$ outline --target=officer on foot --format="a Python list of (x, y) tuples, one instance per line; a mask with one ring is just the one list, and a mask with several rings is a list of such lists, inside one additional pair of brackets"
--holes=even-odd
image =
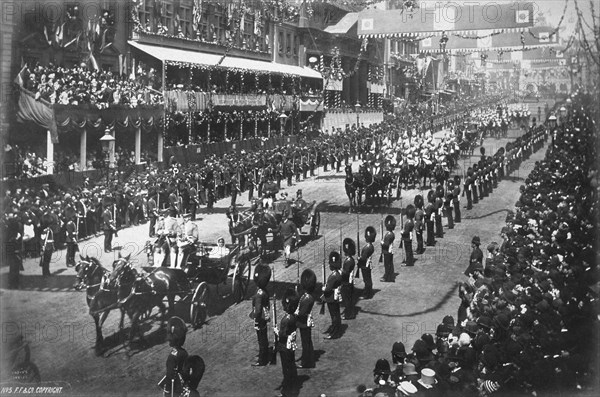
[(314, 321), (312, 315), (312, 309), (316, 300), (312, 295), (316, 287), (317, 279), (316, 274), (310, 269), (305, 269), (302, 273), (300, 279), (300, 283), (304, 291), (303, 295), (300, 298), (296, 315), (297, 327), (300, 331), (302, 346), (302, 354), (300, 358), (300, 368), (315, 368), (315, 363), (314, 348), (312, 340), (312, 329), (314, 326)]
[(416, 254), (420, 254), (424, 253), (423, 236), (424, 225), (424, 221), (425, 213), (423, 209), (423, 197), (420, 195), (415, 195), (414, 203), (416, 210), (415, 212), (414, 227), (417, 243)]
[(159, 386), (163, 387), (164, 396), (179, 395), (183, 392), (183, 382), (182, 377), (183, 367), (188, 355), (187, 351), (182, 347), (185, 342), (187, 331), (187, 327), (185, 323), (181, 318), (175, 316), (168, 320), (167, 329), (167, 339), (171, 348), (171, 351), (167, 359), (166, 366), (166, 376), (159, 382)]
[(346, 256), (343, 262), (341, 276), (342, 274), (342, 284), (341, 289), (342, 297), (342, 301), (344, 305), (344, 309), (343, 316), (345, 320), (355, 318), (354, 297), (354, 277), (355, 260), (353, 256), (356, 254), (356, 246), (354, 242), (351, 238), (345, 238), (342, 243), (343, 247), (343, 251)]
[(416, 211), (415, 205), (409, 204), (406, 209), (407, 220), (406, 221), (402, 233), (402, 244), (404, 245), (405, 253), (405, 260), (404, 262), (405, 266), (409, 267), (414, 265), (414, 259), (412, 245), (412, 236), (414, 228), (414, 219)]
[(252, 311), (250, 316), (254, 321), (254, 327), (257, 333), (258, 344), (259, 346), (258, 360), (251, 366), (266, 366), (269, 361), (269, 345), (267, 333), (267, 324), (270, 320), (270, 306), (269, 295), (266, 289), (271, 277), (271, 270), (269, 266), (262, 263), (256, 266), (254, 274), (254, 281), (258, 287), (257, 291), (252, 300)]
[(379, 280), (382, 282), (394, 282), (394, 276), (395, 276), (393, 260), (393, 244), (395, 237), (394, 231), (396, 226), (396, 219), (392, 215), (388, 215), (384, 221), (386, 232), (382, 239), (381, 244), (384, 267), (384, 276)]
[(341, 259), (340, 254), (336, 251), (332, 251), (329, 256), (329, 267), (331, 271), (324, 286), (322, 288), (323, 293), (321, 300), (327, 303), (327, 307), (331, 318), (331, 326), (323, 333), (328, 334), (324, 339), (337, 339), (341, 336), (342, 328), (340, 309), (340, 303), (342, 299), (341, 294), (341, 289), (342, 279), (340, 271), (341, 265)]
[(360, 278), (360, 273), (362, 273), (364, 283), (363, 298), (366, 299), (370, 299), (373, 295), (373, 287), (371, 269), (372, 271), (372, 256), (374, 252), (374, 246), (373, 244), (376, 238), (376, 228), (370, 226), (365, 229), (365, 233), (364, 235), (366, 243), (361, 250), (360, 256), (358, 259), (358, 266), (359, 270), (357, 273), (357, 278)]

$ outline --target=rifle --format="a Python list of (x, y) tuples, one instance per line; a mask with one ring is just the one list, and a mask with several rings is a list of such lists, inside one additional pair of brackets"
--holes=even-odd
[[(323, 286), (327, 285), (326, 284), (326, 271), (325, 266), (326, 256), (325, 239), (323, 239), (324, 241), (324, 246), (323, 244), (324, 252), (322, 266)], [(325, 302), (323, 298), (321, 302), (320, 314), (323, 315), (325, 314)]]
[(357, 255), (357, 268), (355, 276), (355, 278), (360, 278), (360, 268), (358, 265), (358, 256), (359, 258), (361, 254), (360, 247), (360, 234), (359, 217), (358, 213), (356, 214), (357, 220), (357, 251), (356, 249)]
[(403, 242), (402, 235), (404, 231), (403, 213), (402, 200), (400, 201), (401, 215), (401, 230), (402, 230), (399, 247), (401, 250), (403, 247)]
[(299, 250), (297, 250), (297, 283), (295, 288), (297, 293), (299, 292), (300, 278), (300, 268), (299, 270), (300, 264), (300, 257)]
[[(270, 356), (269, 361), (271, 365), (276, 365), (277, 361), (277, 352), (278, 336), (276, 332), (273, 332), (274, 338), (274, 342), (273, 346), (270, 350)], [(277, 315), (276, 308), (277, 304), (276, 297), (274, 291), (273, 298), (273, 306), (272, 304), (274, 330), (277, 326)], [(275, 282), (275, 274), (273, 266), (272, 268), (273, 282)]]
[[(383, 219), (381, 219), (380, 222), (380, 227), (381, 237), (384, 238), (383, 233)], [(379, 263), (383, 262), (383, 249), (382, 247), (379, 259)]]

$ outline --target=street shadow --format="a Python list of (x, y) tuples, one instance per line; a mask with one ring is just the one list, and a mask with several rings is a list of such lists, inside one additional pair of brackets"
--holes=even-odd
[(483, 215), (477, 216), (463, 216), (463, 219), (475, 220), (485, 218), (491, 216), (495, 214), (504, 212), (508, 213), (510, 211), (507, 209), (498, 209), (500, 210), (493, 211), (489, 213)]
[[(54, 272), (52, 276), (32, 275), (20, 275), (20, 286), (19, 290), (31, 291), (54, 292), (78, 292), (72, 287), (76, 282), (76, 275), (59, 275), (64, 271), (69, 269), (61, 269), (55, 272)], [(4, 288), (7, 288), (8, 282), (8, 277), (2, 277), (0, 285)]]
[(449, 289), (439, 302), (433, 306), (424, 310), (403, 314), (394, 314), (382, 313), (373, 311), (363, 310), (363, 314), (364, 313), (382, 316), (390, 318), (397, 318), (410, 317), (425, 314), (431, 312), (437, 311), (441, 307), (453, 296), (454, 296), (458, 288), (459, 284), (457, 281), (453, 287)]
[[(379, 213), (389, 215), (400, 215), (404, 209), (391, 207), (384, 204), (379, 204), (374, 206), (368, 205), (363, 203), (363, 204), (354, 208), (351, 214), (375, 214)], [(326, 201), (322, 201), (319, 206), (319, 210), (323, 213), (339, 213), (348, 214), (350, 208), (349, 205), (343, 205)]]
[[(296, 377), (296, 381), (293, 387), (289, 388), (285, 391), (285, 396), (296, 397), (300, 396), (300, 390), (302, 389), (303, 385), (306, 381), (310, 379), (311, 378), (307, 375), (302, 374), (304, 375), (299, 375)], [(282, 384), (275, 389), (278, 390), (282, 390)]]

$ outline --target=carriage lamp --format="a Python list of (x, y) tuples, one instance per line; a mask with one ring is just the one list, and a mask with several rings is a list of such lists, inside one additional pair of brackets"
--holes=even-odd
[(282, 112), (279, 117), (280, 125), (281, 136), (285, 135), (284, 134), (284, 129), (286, 120), (288, 117), (285, 112)]
[(110, 127), (106, 127), (104, 135), (100, 139), (101, 144), (106, 164), (107, 174), (107, 184), (109, 180), (109, 169), (113, 166), (114, 158), (114, 146), (115, 140), (114, 136), (110, 132)]
[(547, 124), (550, 129), (554, 129), (555, 128), (557, 124), (557, 120), (556, 116), (552, 113), (548, 118), (547, 120)]

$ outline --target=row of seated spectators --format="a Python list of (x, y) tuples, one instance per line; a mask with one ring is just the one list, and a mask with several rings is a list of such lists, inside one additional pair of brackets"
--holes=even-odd
[(149, 87), (147, 80), (150, 72), (146, 73), (140, 68), (135, 78), (133, 74), (129, 76), (120, 76), (110, 71), (90, 70), (84, 63), (77, 67), (68, 68), (54, 65), (43, 66), (39, 64), (30, 69), (25, 68), (20, 74), (24, 88), (34, 93), (38, 99), (44, 99), (52, 104), (71, 105), (87, 105), (101, 109), (119, 105), (134, 108), (141, 105), (153, 105), (163, 103), (163, 94)]
[[(596, 127), (588, 113), (575, 112), (564, 125), (557, 130), (544, 160), (538, 162), (520, 190), (521, 194), (514, 213), (509, 213), (501, 234), (504, 240), (501, 246), (490, 244), (485, 266), (474, 270), (468, 282), (461, 283), (459, 290), (461, 301), (456, 320), (450, 315), (444, 317), (435, 335), (425, 334), (415, 342), (409, 355), (401, 341), (392, 345), (393, 368), (386, 359), (377, 360), (374, 373), (376, 387), (366, 390), (363, 385), (359, 391), (365, 396), (447, 395), (452, 396), (574, 395), (598, 387), (596, 370), (598, 338), (598, 271), (596, 263), (597, 241), (596, 224), (599, 208), (596, 163)], [(591, 105), (591, 98), (580, 95), (575, 109)]]

